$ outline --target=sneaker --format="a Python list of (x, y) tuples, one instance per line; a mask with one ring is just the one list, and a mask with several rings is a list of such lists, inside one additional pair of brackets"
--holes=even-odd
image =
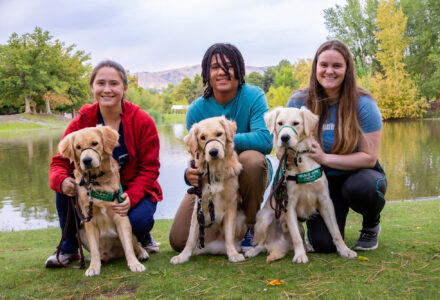
[(378, 238), (380, 234), (381, 230), (381, 228), (379, 224), (372, 228), (363, 228), (360, 232), (362, 233), (361, 234), (357, 242), (354, 247), (354, 250), (365, 250), (363, 251), (373, 250), (377, 248), (378, 246)]
[(252, 228), (248, 228), (241, 242), (241, 251), (244, 253), (253, 248), (254, 233), (254, 229)]
[(147, 238), (146, 236), (146, 240), (142, 245), (142, 247), (149, 253), (158, 253), (159, 251), (159, 247), (160, 243), (157, 243), (154, 239), (150, 233), (149, 232)]
[(61, 251), (57, 260), (57, 251), (56, 251), (46, 260), (45, 265), (46, 268), (53, 268), (62, 267), (74, 261), (79, 260), (79, 256), (77, 252), (73, 253), (66, 253)]

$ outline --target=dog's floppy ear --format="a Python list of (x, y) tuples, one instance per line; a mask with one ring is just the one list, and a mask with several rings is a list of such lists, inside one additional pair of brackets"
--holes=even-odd
[(276, 107), (271, 111), (265, 114), (264, 117), (265, 122), (270, 134), (273, 134), (275, 130), (276, 126), (276, 120), (278, 116), (280, 111), (281, 111), (282, 107)]
[(224, 116), (220, 119), (220, 121), (225, 130), (225, 132), (226, 138), (228, 143), (232, 143), (233, 141), (236, 130), (237, 129), (236, 122), (226, 119)]
[(60, 155), (67, 158), (72, 162), (74, 161), (74, 151), (73, 147), (75, 132), (72, 132), (64, 137), (60, 142), (58, 146), (58, 151)]
[(184, 141), (187, 145), (189, 149), (190, 152), (194, 154), (198, 149), (197, 136), (198, 128), (198, 124), (196, 123), (194, 123), (191, 128), (188, 134), (184, 137)]
[(98, 130), (101, 132), (103, 140), (103, 146), (104, 152), (110, 155), (112, 155), (113, 151), (114, 148), (118, 145), (119, 133), (115, 130), (108, 126), (97, 126)]
[(308, 109), (306, 107), (302, 106), (300, 110), (301, 113), (303, 118), (304, 124), (304, 131), (306, 136), (309, 136), (314, 135), (317, 126), (319, 121), (319, 117)]

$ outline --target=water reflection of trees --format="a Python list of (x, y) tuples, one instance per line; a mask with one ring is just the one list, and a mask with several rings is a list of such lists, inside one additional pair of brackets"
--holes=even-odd
[(439, 175), (437, 171), (440, 166), (440, 146), (438, 142), (440, 137), (440, 120), (418, 120), (416, 121), (402, 121), (386, 122), (384, 125), (381, 150), (379, 156), (387, 173), (388, 183), (387, 199), (398, 200), (409, 199), (419, 197), (435, 196), (439, 195)]
[(33, 133), (15, 133), (15, 136), (0, 136), (0, 168), (3, 170), (0, 173), (0, 208), (3, 208), (5, 198), (14, 209), (21, 211), (22, 216), (27, 219), (32, 218), (45, 219), (52, 221), (55, 217), (54, 193), (48, 186), (48, 170), (51, 157), (50, 153), (55, 149), (62, 133), (56, 132), (42, 135), (38, 132)]

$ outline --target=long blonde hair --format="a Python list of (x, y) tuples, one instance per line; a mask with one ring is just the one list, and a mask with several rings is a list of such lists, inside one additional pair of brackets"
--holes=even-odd
[(361, 130), (358, 118), (358, 102), (357, 100), (360, 95), (367, 95), (373, 98), (367, 91), (357, 86), (355, 77), (354, 64), (351, 53), (347, 46), (342, 42), (338, 40), (331, 40), (322, 44), (318, 49), (312, 63), (312, 68), (307, 95), (307, 107), (313, 112), (319, 116), (318, 135), (322, 142), (322, 127), (324, 123), (329, 117), (329, 105), (330, 100), (326, 92), (317, 79), (317, 62), (321, 53), (327, 50), (336, 50), (344, 57), (346, 64), (346, 70), (345, 77), (341, 85), (338, 104), (337, 119), (334, 132), (335, 136), (331, 153), (346, 154), (352, 153), (357, 147), (361, 134)]

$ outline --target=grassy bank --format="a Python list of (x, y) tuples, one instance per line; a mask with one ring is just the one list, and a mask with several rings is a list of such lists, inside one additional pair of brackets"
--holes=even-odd
[(61, 117), (62, 116), (52, 115), (27, 114), (21, 113), (23, 114), (9, 115), (4, 115), (0, 116), (0, 131), (28, 130), (40, 129), (47, 128), (64, 128), (67, 126), (69, 119)]
[[(27, 114), (21, 113), (23, 114), (10, 115), (6, 115), (0, 116), (0, 131), (7, 131), (30, 130), (40, 129), (59, 128), (65, 128), (71, 119), (69, 119), (54, 115), (39, 115)], [(162, 115), (154, 115), (157, 125), (165, 124), (184, 123), (185, 121), (185, 114), (166, 114)]]
[[(348, 299), (438, 299), (440, 292), (440, 217), (440, 199), (422, 202), (402, 203), (388, 203), (382, 215), (382, 231), (379, 248), (375, 251), (358, 253), (369, 260), (345, 260), (334, 254), (309, 254), (309, 263), (301, 265), (291, 263), (292, 254), (280, 261), (267, 265), (264, 254), (237, 264), (228, 262), (225, 256), (208, 256), (192, 257), (190, 262), (175, 266), (169, 263), (170, 258), (176, 254), (170, 247), (168, 241), (168, 232), (171, 224), (171, 220), (158, 220), (152, 233), (161, 244), (161, 253), (152, 255), (149, 261), (145, 263), (147, 270), (143, 273), (131, 273), (122, 259), (103, 266), (99, 277), (86, 278), (82, 269), (44, 269), (44, 261), (53, 250), (59, 239), (59, 229), (52, 229), (12, 232), (0, 232), (0, 299), (101, 299), (113, 297), (117, 299), (186, 299), (190, 298), (225, 299), (289, 299), (293, 298)], [(359, 214), (349, 213), (346, 235), (347, 245), (352, 246), (357, 240), (360, 221)], [(279, 279), (285, 283), (278, 286), (267, 286), (268, 281)]]

